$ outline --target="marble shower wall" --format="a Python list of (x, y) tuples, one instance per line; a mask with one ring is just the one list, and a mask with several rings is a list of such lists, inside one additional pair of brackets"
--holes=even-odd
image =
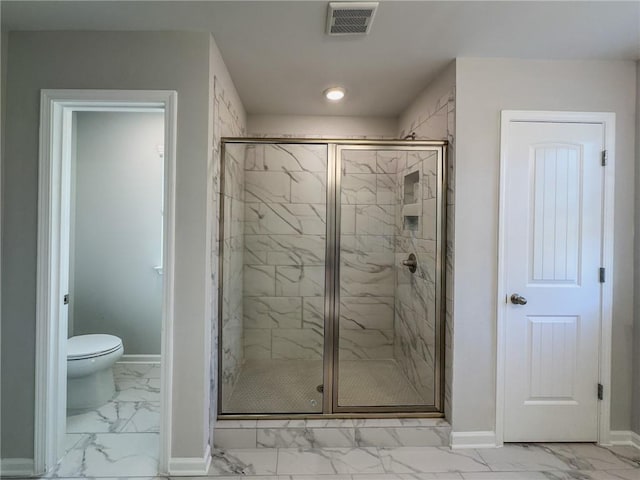
[(282, 359), (323, 359), (324, 307), (324, 280), (325, 262), (327, 145), (256, 144), (247, 146), (244, 168), (245, 187), (243, 285), (244, 359), (249, 360)]
[(447, 140), (447, 163), (446, 215), (445, 284), (445, 336), (444, 343), (445, 347), (444, 376), (444, 410), (446, 418), (452, 421), (451, 401), (452, 387), (453, 343), (454, 316), (453, 305), (454, 263), (454, 229), (455, 207), (454, 203), (455, 181), (455, 155), (456, 151), (455, 132), (456, 100), (456, 92), (455, 85), (452, 85), (448, 92), (429, 105), (425, 106), (420, 115), (411, 121), (406, 128), (400, 131), (399, 138), (415, 131), (417, 140)]
[(341, 196), (340, 309), (339, 360), (366, 359), (393, 359), (394, 331), (394, 299), (395, 293), (394, 262), (394, 241), (398, 231), (395, 219), (397, 199), (395, 179), (398, 159), (396, 152), (369, 150), (345, 150), (342, 155)]
[[(437, 208), (438, 178), (438, 157), (436, 151), (406, 151), (401, 153), (397, 163), (396, 185), (399, 196), (395, 211), (396, 230), (395, 261), (396, 286), (394, 334), (394, 357), (426, 404), (435, 404), (435, 392), (436, 320), (436, 279), (437, 239), (437, 223), (439, 219)], [(417, 270), (413, 274), (402, 263), (411, 253), (415, 254), (417, 261)], [(410, 222), (404, 215), (409, 213), (413, 214)], [(403, 208), (415, 210), (406, 212)], [(407, 183), (406, 178), (412, 179)]]
[[(435, 151), (343, 150), (341, 185), (341, 258), (340, 359), (363, 359), (380, 358), (395, 359), (427, 404), (434, 404), (436, 321), (436, 274), (437, 177), (438, 159)], [(404, 225), (403, 211), (405, 175), (418, 171), (420, 186), (416, 191), (419, 198), (407, 200), (420, 206), (417, 225)], [(400, 264), (411, 253), (417, 254), (418, 270), (413, 274)]]
[(224, 343), (222, 347), (222, 366), (223, 406), (227, 402), (237, 381), (244, 357), (243, 338), (243, 276), (244, 234), (244, 212), (245, 208), (244, 197), (245, 182), (244, 173), (244, 161), (248, 147), (243, 144), (227, 144), (225, 148), (224, 169), (224, 223), (222, 235), (223, 239), (222, 278), (222, 332)]
[[(216, 420), (217, 408), (217, 389), (221, 387), (223, 394), (223, 403), (229, 396), (237, 379), (243, 356), (242, 293), (243, 217), (244, 213), (243, 197), (244, 187), (244, 146), (235, 145), (228, 149), (227, 160), (222, 158), (220, 137), (244, 136), (244, 125), (238, 112), (239, 108), (226, 93), (218, 78), (214, 76), (213, 89), (213, 103), (214, 126), (212, 163), (209, 167), (209, 177), (212, 184), (211, 212), (215, 212), (215, 217), (212, 223), (211, 286), (213, 293), (211, 310), (212, 346), (211, 363), (210, 408), (212, 422)], [(225, 160), (224, 213), (219, 210), (220, 188), (220, 170), (223, 160)], [(222, 303), (222, 332), (218, 332), (218, 291), (220, 285), (224, 285)], [(221, 380), (218, 388), (218, 334), (223, 334)], [(224, 242), (223, 278), (219, 278), (218, 255), (221, 241)], [(221, 212), (224, 218), (224, 231), (222, 236), (218, 231)]]

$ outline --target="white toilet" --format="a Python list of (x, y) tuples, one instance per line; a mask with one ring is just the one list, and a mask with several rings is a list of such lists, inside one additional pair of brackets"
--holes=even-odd
[(115, 386), (112, 366), (123, 354), (123, 347), (122, 340), (116, 336), (104, 334), (89, 334), (70, 337), (67, 342), (67, 409), (86, 409), (99, 407), (109, 401), (115, 393)]

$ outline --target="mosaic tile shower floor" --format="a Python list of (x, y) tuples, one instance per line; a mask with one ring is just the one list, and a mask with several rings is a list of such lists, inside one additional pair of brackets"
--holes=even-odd
[[(233, 392), (225, 408), (225, 413), (265, 413), (322, 412), (322, 394), (318, 392), (317, 387), (322, 384), (323, 366), (321, 360), (252, 360), (244, 364)], [(433, 398), (423, 398), (411, 384), (394, 359), (382, 360), (355, 360), (341, 361), (339, 369), (339, 405), (344, 406), (373, 405), (389, 406), (398, 405), (433, 404)]]

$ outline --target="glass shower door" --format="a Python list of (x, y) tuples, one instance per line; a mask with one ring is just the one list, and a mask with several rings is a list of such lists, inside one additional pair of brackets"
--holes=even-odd
[(268, 414), (323, 413), (323, 377), (326, 233), (327, 225), (327, 144), (226, 142), (223, 154), (223, 191), (220, 198), (223, 204), (221, 263), (220, 329), (222, 336), (220, 352), (220, 413), (225, 414)]
[(339, 264), (339, 302), (337, 310), (336, 350), (334, 354), (334, 412), (435, 410), (439, 407), (440, 325), (441, 193), (442, 178), (440, 168), (442, 151), (440, 147), (348, 146), (337, 146), (339, 189), (340, 232), (338, 248)]

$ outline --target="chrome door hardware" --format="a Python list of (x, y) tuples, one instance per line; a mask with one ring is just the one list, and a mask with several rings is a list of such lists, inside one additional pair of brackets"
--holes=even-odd
[(519, 305), (526, 305), (528, 300), (524, 297), (516, 293), (515, 293), (510, 296), (511, 303)]
[(415, 272), (417, 268), (417, 261), (416, 257), (412, 252), (407, 259), (402, 261), (402, 265), (406, 266), (409, 270), (412, 273), (416, 273)]

